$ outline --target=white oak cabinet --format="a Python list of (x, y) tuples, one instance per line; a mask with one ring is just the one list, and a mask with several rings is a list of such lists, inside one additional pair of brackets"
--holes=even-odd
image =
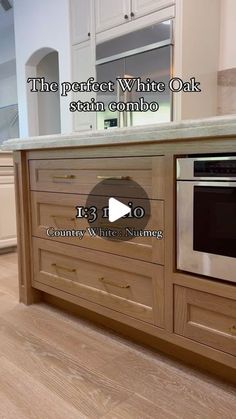
[(4, 153), (0, 153), (0, 253), (3, 249), (11, 247), (16, 246), (16, 222), (15, 203), (14, 180), (14, 176), (12, 159)]
[(85, 41), (89, 39), (91, 35), (91, 2), (88, 0), (87, 1), (81, 0), (71, 0), (70, 6), (71, 18), (72, 44), (76, 44)]
[[(236, 285), (213, 278), (208, 278), (179, 271), (176, 266), (175, 193), (176, 181), (175, 166), (176, 156), (209, 154), (235, 153), (235, 140), (236, 136), (235, 121), (226, 122), (213, 119), (202, 125), (202, 121), (177, 124), (168, 126), (136, 130), (130, 129), (122, 130), (119, 135), (114, 131), (86, 136), (52, 136), (47, 139), (47, 148), (42, 148), (42, 137), (23, 144), (24, 150), (15, 152), (19, 256), (19, 279), (20, 301), (26, 304), (42, 300), (55, 303), (55, 297), (64, 300), (63, 307), (69, 309), (72, 302), (74, 314), (76, 304), (79, 312), (90, 309), (90, 318), (102, 322), (115, 329), (122, 330), (122, 323), (130, 335), (142, 338), (143, 331), (146, 335), (145, 341), (182, 358), (210, 369), (215, 373), (236, 376)], [(131, 199), (138, 196), (136, 188), (130, 185), (130, 178), (144, 188), (151, 202), (151, 216), (144, 231), (163, 231), (162, 240), (151, 237), (136, 237), (126, 241), (105, 241), (99, 232), (96, 237), (89, 235), (86, 218), (76, 217), (75, 205), (87, 206), (87, 195), (101, 178), (111, 178), (100, 196), (123, 198)], [(52, 232), (57, 230), (84, 231), (83, 239), (69, 235), (60, 237)], [(104, 221), (100, 224), (103, 232), (113, 227)], [(11, 147), (20, 148), (16, 140)], [(122, 193), (117, 189), (122, 187)]]

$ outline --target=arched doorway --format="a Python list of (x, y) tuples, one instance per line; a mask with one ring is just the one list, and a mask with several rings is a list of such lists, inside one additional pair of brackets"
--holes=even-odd
[[(27, 100), (28, 114), (29, 134), (30, 136), (39, 135), (46, 135), (61, 133), (60, 108), (60, 96), (59, 92), (42, 92), (34, 93), (30, 91), (31, 85), (27, 83)], [(30, 77), (35, 77), (39, 78), (44, 77), (47, 82), (57, 82), (59, 85), (59, 67), (58, 52), (49, 48), (43, 48), (34, 53), (27, 62), (26, 67), (26, 80)]]

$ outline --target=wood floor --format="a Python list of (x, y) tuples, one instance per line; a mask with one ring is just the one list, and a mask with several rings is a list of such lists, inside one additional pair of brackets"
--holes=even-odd
[(185, 419), (225, 419), (236, 418), (236, 390), (231, 386), (182, 365), (164, 356), (129, 342), (87, 322), (65, 314), (44, 304), (39, 304), (27, 307), (17, 302), (17, 254), (0, 255), (0, 419), (11, 419), (35, 418), (54, 419), (107, 418), (112, 419), (160, 419), (178, 418)]

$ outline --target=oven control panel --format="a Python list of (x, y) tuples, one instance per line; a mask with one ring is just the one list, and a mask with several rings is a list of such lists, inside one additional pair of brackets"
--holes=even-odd
[(219, 156), (199, 157), (195, 156), (183, 157), (178, 157), (176, 161), (176, 180), (185, 180), (189, 181), (192, 180), (227, 181), (236, 181), (236, 155), (232, 155), (230, 156)]
[(194, 161), (194, 177), (236, 177), (236, 158), (233, 160), (198, 160)]

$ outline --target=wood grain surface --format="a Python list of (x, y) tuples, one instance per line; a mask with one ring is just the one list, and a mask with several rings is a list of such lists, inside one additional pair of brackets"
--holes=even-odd
[(235, 419), (236, 391), (233, 387), (181, 364), (163, 355), (139, 346), (88, 322), (69, 315), (44, 303), (36, 304), (28, 307), (18, 303), (17, 270), (17, 254), (0, 255), (0, 407), (0, 419), (29, 419), (33, 418), (62, 419), (98, 418), (111, 419), (151, 419), (194, 418)]

